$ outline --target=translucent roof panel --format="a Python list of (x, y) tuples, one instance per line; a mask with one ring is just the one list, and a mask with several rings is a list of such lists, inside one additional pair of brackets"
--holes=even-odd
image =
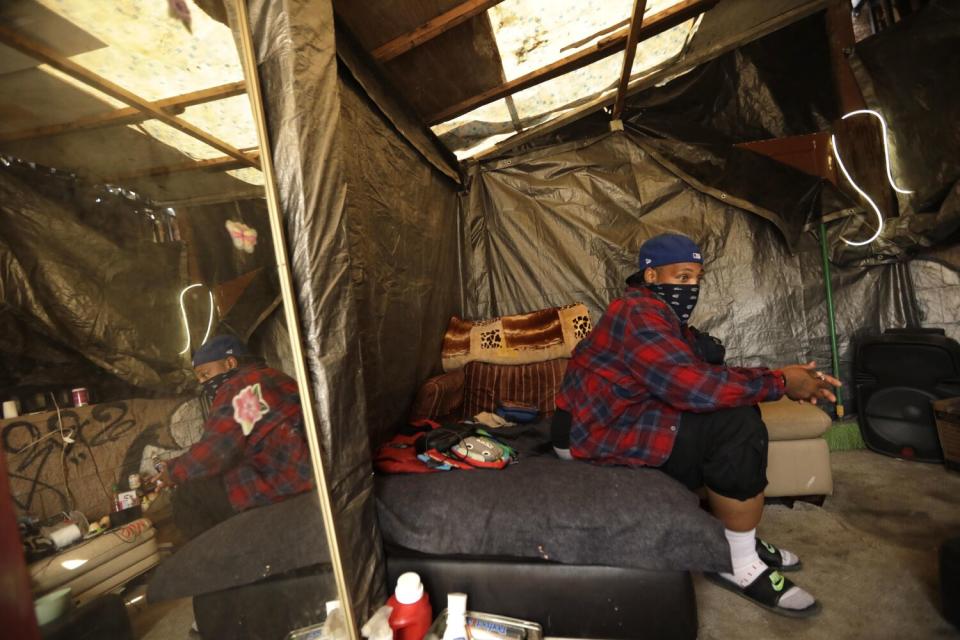
[[(591, 46), (629, 23), (634, 5), (633, 0), (603, 0), (599, 2), (584, 2), (580, 0), (506, 0), (488, 10), (502, 61), (505, 77), (509, 81), (541, 68)], [(648, 0), (644, 14), (646, 18), (678, 3), (682, 0)]]
[[(462, 116), (436, 126), (432, 129), (460, 159), (470, 157), (517, 133), (546, 123), (597, 99), (604, 94), (612, 95), (615, 91), (623, 62), (623, 51), (584, 67), (516, 93), (507, 98), (476, 109)], [(651, 38), (644, 40), (638, 45), (631, 71), (632, 81), (658, 71), (678, 59), (683, 53), (699, 22), (699, 18), (694, 18)], [(614, 22), (596, 38), (606, 37), (623, 26)], [(654, 14), (674, 2), (651, 3)], [(536, 4), (540, 0), (516, 0), (516, 3)], [(508, 0), (497, 7), (516, 4)], [(521, 75), (530, 71), (522, 70)]]
[(230, 28), (216, 21), (198, 8), (192, 7), (190, 32), (179, 22), (169, 16), (167, 2), (144, 2), (140, 0), (114, 0), (110, 2), (92, 2), (88, 0), (37, 0), (40, 4), (63, 17), (109, 46), (72, 56), (72, 61), (112, 81), (137, 95), (149, 100), (156, 100), (224, 84), (243, 80), (243, 72)]
[[(36, 0), (42, 5), (106, 45), (71, 56), (70, 60), (146, 100), (155, 101), (243, 81), (243, 72), (234, 38), (229, 27), (213, 19), (197, 7), (190, 4), (191, 29), (170, 16), (167, 2), (144, 2), (140, 0), (115, 0), (111, 2), (92, 2), (88, 0)], [(247, 95), (237, 95), (187, 107), (178, 117), (238, 149), (249, 149), (258, 146), (256, 132)], [(197, 160), (223, 157), (223, 152), (158, 120), (149, 119), (128, 126)], [(123, 108), (127, 105), (43, 64), (39, 70), (98, 98), (106, 107)], [(66, 108), (62, 114), (51, 113), (48, 124), (77, 119)], [(237, 169), (246, 182), (262, 182), (262, 177), (251, 177), (254, 170)]]
[(620, 52), (554, 79), (514, 94), (513, 99), (518, 114), (523, 120), (575, 107), (593, 98), (603, 91), (616, 87), (623, 62), (623, 53)]

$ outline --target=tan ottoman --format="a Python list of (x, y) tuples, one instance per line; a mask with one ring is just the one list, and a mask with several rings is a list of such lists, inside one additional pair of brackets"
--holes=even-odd
[(833, 487), (829, 450), (826, 440), (822, 437), (831, 424), (831, 418), (816, 406), (798, 403), (785, 398), (776, 402), (760, 404), (763, 419), (769, 432), (768, 468), (767, 473), (769, 483), (765, 492), (767, 497), (791, 497), (832, 495)]

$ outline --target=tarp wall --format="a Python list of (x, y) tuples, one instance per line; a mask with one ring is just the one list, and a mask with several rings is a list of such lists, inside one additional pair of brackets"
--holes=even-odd
[[(186, 261), (181, 242), (155, 243), (151, 231), (122, 196), (85, 191), (71, 180), (57, 185), (25, 171), (0, 170), (0, 357), (0, 386), (89, 386), (95, 389), (113, 383), (100, 372), (105, 372), (131, 386), (155, 392), (175, 394), (192, 383), (187, 359), (178, 355), (183, 342), (178, 295), (186, 278)], [(104, 221), (112, 214), (121, 220), (111, 228)], [(102, 203), (106, 213), (97, 210), (95, 202)], [(72, 203), (75, 196), (82, 205)]]
[(857, 44), (850, 59), (858, 83), (870, 108), (879, 110), (887, 119), (890, 129), (894, 176), (900, 185), (905, 185), (914, 193), (901, 195), (901, 208), (916, 212), (936, 210), (950, 188), (960, 177), (960, 85), (956, 78), (960, 67), (960, 4), (953, 0), (932, 0), (929, 5), (882, 33)]
[(449, 316), (460, 313), (459, 234), (456, 183), (429, 164), (410, 144), (403, 140), (342, 67), (343, 80), (340, 85), (341, 119), (338, 131), (347, 186), (346, 211), (352, 281), (357, 309), (357, 327), (361, 348), (361, 361), (367, 404), (367, 421), (372, 447), (391, 436), (404, 421), (420, 383), (440, 369), (440, 349)]
[[(596, 321), (609, 301), (624, 291), (624, 279), (636, 271), (636, 256), (642, 241), (660, 232), (679, 231), (692, 236), (704, 249), (707, 275), (692, 323), (725, 341), (729, 362), (744, 366), (777, 366), (815, 359), (826, 366), (830, 359), (820, 254), (813, 241), (792, 256), (782, 232), (773, 223), (696, 189), (653, 159), (628, 133), (612, 133), (590, 141), (560, 145), (481, 166), (475, 171), (465, 204), (466, 315), (472, 318), (488, 317), (579, 301), (586, 303)], [(844, 376), (849, 382), (850, 341), (858, 336), (918, 322), (918, 311), (904, 266), (834, 269), (833, 281)]]
[[(282, 209), (284, 215), (314, 405), (338, 540), (344, 545), (341, 560), (355, 610), (362, 621), (372, 606), (383, 601), (385, 583), (382, 553), (372, 497), (373, 486), (367, 430), (366, 396), (347, 230), (347, 186), (339, 134), (341, 107), (331, 2), (253, 0), (248, 4)], [(318, 594), (324, 600), (330, 594)]]

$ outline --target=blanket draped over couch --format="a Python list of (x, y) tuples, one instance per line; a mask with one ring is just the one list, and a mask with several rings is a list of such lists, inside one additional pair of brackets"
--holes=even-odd
[(593, 328), (586, 305), (577, 303), (560, 307), (553, 307), (528, 313), (470, 322), (453, 315), (444, 336), (442, 350), (442, 365), (445, 372), (460, 368), (472, 361), (478, 361), (497, 364), (526, 364), (571, 357), (573, 349)]

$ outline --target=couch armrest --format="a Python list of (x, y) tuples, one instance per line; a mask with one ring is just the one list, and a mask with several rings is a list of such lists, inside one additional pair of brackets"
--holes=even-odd
[(425, 419), (435, 420), (454, 413), (463, 405), (465, 372), (461, 368), (428, 379), (419, 390), (410, 412), (410, 421)]

